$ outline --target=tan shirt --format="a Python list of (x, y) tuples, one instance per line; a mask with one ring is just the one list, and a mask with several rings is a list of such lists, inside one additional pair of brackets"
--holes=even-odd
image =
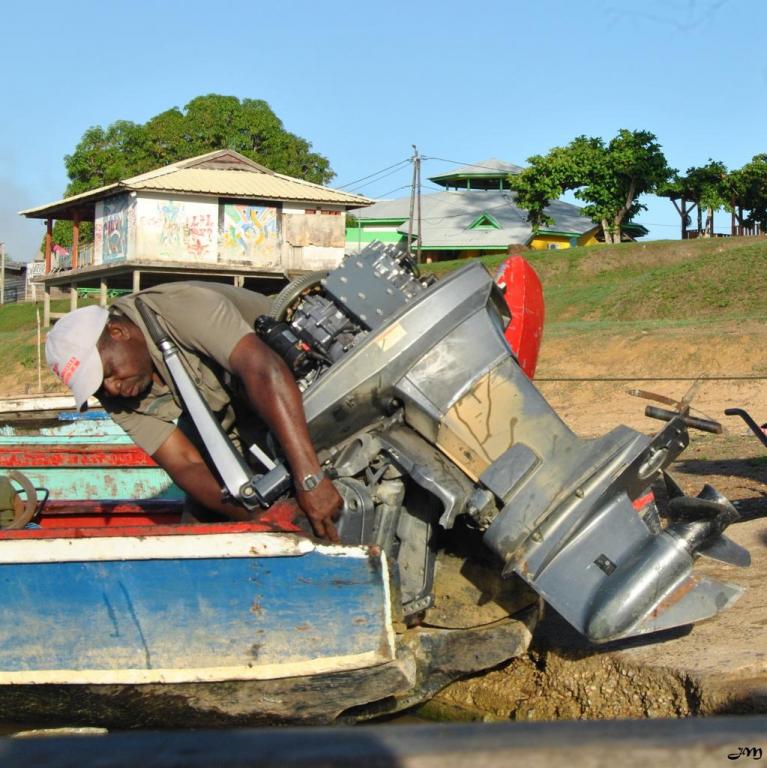
[(178, 347), (180, 355), (200, 392), (226, 431), (241, 450), (240, 438), (249, 444), (264, 427), (239, 390), (239, 383), (232, 380), (229, 358), (234, 348), (245, 335), (252, 333), (255, 320), (258, 316), (269, 312), (271, 302), (265, 296), (242, 288), (216, 283), (185, 281), (163, 284), (119, 299), (111, 306), (111, 311), (122, 314), (134, 322), (144, 333), (153, 362), (165, 384), (153, 384), (150, 391), (140, 398), (113, 398), (106, 396), (100, 398), (103, 407), (140, 447), (150, 454), (155, 453), (175, 429), (177, 421), (183, 412), (182, 403), (158, 349), (152, 340), (135, 306), (136, 296), (157, 313), (159, 321)]

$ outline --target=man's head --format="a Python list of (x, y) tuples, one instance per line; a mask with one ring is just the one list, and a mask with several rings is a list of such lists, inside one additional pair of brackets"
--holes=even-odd
[(73, 392), (77, 408), (82, 410), (89, 397), (100, 392), (113, 397), (136, 397), (148, 389), (152, 382), (153, 366), (143, 334), (137, 326), (125, 317), (111, 317), (105, 308), (91, 306), (70, 312), (57, 322), (46, 338), (46, 357), (49, 367)]

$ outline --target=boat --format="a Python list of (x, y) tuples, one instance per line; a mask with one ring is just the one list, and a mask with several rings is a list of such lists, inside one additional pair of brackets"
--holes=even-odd
[(416, 624), (403, 621), (394, 566), (378, 547), (322, 544), (311, 539), (296, 523), (296, 508), (290, 503), (275, 504), (254, 523), (182, 525), (183, 498), (177, 486), (102, 412), (86, 414), (64, 411), (34, 430), (14, 423), (0, 427), (0, 471), (28, 481), (15, 484), (22, 497), (30, 486), (34, 489), (35, 528), (0, 530), (0, 717), (12, 721), (102, 725), (122, 728), (350, 722), (388, 714), (424, 701), (451, 680), (495, 665), (526, 650), (538, 611), (533, 597), (504, 586), (479, 566), (466, 571), (467, 559), (452, 556), (440, 560), (436, 603)]

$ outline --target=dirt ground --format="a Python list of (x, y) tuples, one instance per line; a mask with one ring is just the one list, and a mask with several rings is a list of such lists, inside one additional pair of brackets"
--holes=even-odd
[[(427, 709), (429, 716), (493, 720), (606, 719), (640, 717), (666, 717), (767, 711), (767, 567), (767, 452), (739, 418), (723, 416), (724, 408), (743, 407), (760, 423), (767, 420), (767, 336), (756, 323), (747, 327), (655, 330), (624, 335), (558, 336), (545, 340), (536, 377), (541, 391), (575, 433), (585, 437), (603, 434), (621, 422), (651, 435), (662, 424), (643, 415), (648, 401), (627, 394), (627, 389), (640, 388), (681, 400), (700, 375), (692, 413), (722, 422), (722, 435), (691, 431), (691, 443), (671, 470), (684, 491), (695, 495), (707, 481), (733, 501), (744, 519), (727, 530), (731, 538), (751, 550), (752, 566), (744, 570), (701, 559), (696, 567), (705, 574), (746, 587), (745, 594), (731, 609), (692, 628), (671, 631), (646, 639), (600, 647), (591, 645), (549, 610), (536, 632), (530, 653), (482, 676), (456, 683), (443, 691)], [(622, 381), (562, 381), (569, 378), (626, 378)]]

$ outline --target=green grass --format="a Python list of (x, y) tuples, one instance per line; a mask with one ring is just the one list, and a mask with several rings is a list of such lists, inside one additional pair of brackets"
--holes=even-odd
[[(20, 303), (0, 305), (0, 333), (18, 330), (28, 330), (36, 326), (36, 318), (38, 311), (42, 322), (43, 315), (43, 303)], [(51, 313), (59, 313), (68, 312), (70, 307), (70, 299), (52, 300), (50, 306)], [(92, 304), (97, 305), (98, 299), (85, 300), (81, 298), (78, 302), (78, 308)]]
[[(662, 241), (576, 248), (559, 251), (527, 252), (525, 256), (540, 276), (544, 289), (547, 323), (583, 324), (583, 328), (618, 323), (681, 325), (767, 317), (767, 297), (763, 277), (767, 272), (767, 241), (750, 238), (722, 238), (696, 241)], [(442, 275), (466, 263), (462, 260), (423, 266), (424, 271)], [(482, 262), (492, 274), (505, 256), (483, 257)]]

